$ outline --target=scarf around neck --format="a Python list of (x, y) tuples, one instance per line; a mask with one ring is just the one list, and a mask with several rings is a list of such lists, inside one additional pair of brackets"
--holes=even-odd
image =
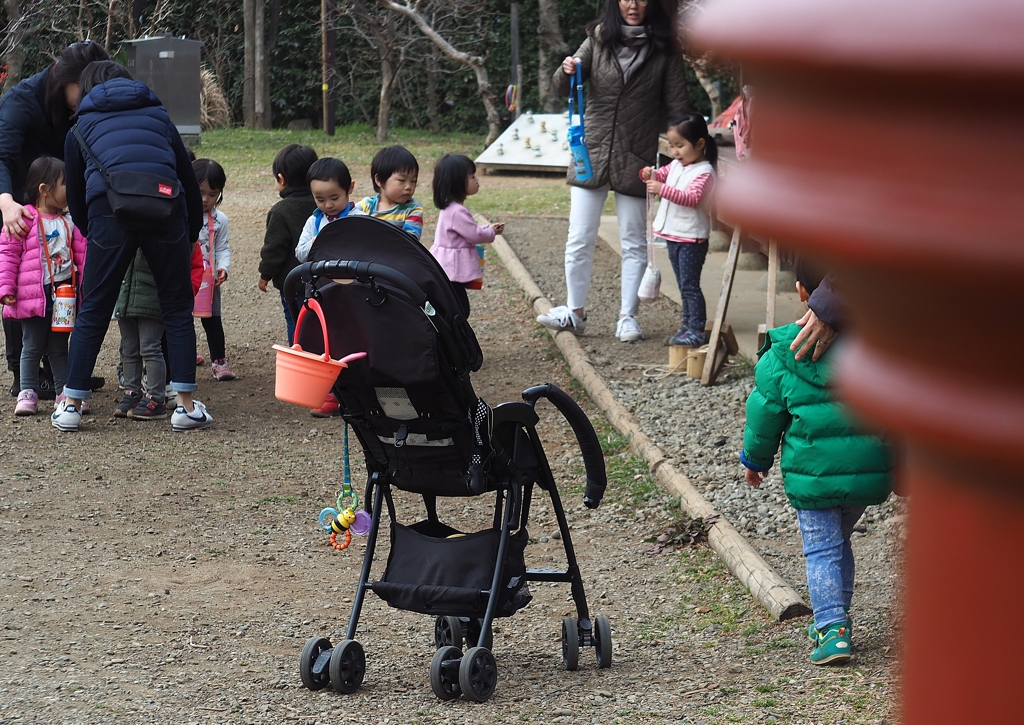
[(630, 26), (622, 24), (623, 44), (616, 50), (616, 55), (624, 76), (624, 81), (628, 81), (636, 68), (640, 67), (650, 51), (650, 42), (649, 44), (645, 26)]

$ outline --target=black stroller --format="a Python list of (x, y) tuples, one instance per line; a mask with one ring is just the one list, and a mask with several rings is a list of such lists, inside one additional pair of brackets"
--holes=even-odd
[[(585, 506), (598, 507), (606, 485), (604, 462), (596, 434), (585, 414), (567, 394), (550, 384), (528, 388), (522, 400), (490, 408), (474, 394), (469, 375), (482, 365), (482, 353), (444, 271), (417, 240), (390, 224), (367, 217), (349, 217), (330, 224), (319, 234), (307, 262), (290, 272), (283, 291), (295, 315), (310, 297), (318, 300), (326, 317), (331, 356), (338, 358), (365, 350), (367, 357), (352, 362), (333, 386), (345, 419), (360, 442), (369, 476), (362, 503), (370, 519), (365, 555), (345, 639), (334, 644), (324, 637), (311, 637), (301, 652), (300, 677), (311, 691), (332, 685), (337, 692), (352, 693), (363, 683), (366, 665), (363, 647), (354, 638), (365, 594), (370, 589), (392, 607), (435, 616), (435, 653), (429, 669), (432, 690), (443, 701), (461, 696), (480, 702), (490, 699), (497, 681), (497, 667), (491, 651), (493, 618), (510, 616), (530, 602), (529, 582), (568, 582), (578, 615), (562, 620), (562, 662), (567, 670), (577, 669), (580, 647), (595, 646), (598, 668), (610, 668), (612, 657), (611, 627), (606, 616), (591, 617), (564, 510), (536, 428), (536, 401), (545, 397), (563, 414), (577, 437), (586, 469)], [(528, 521), (534, 484), (549, 494), (568, 562), (564, 570), (527, 569), (525, 562)], [(465, 534), (439, 520), (437, 498), (481, 496), (487, 492), (496, 495), (491, 527)], [(407, 526), (397, 522), (392, 487), (422, 496), (427, 518)], [(383, 574), (372, 582), (371, 568), (383, 507), (389, 513), (391, 551)], [(321, 328), (306, 324), (295, 341), (309, 352), (324, 352)]]

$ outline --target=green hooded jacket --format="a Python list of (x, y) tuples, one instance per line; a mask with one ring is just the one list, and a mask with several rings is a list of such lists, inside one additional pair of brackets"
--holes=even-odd
[(865, 506), (884, 503), (892, 489), (892, 464), (890, 447), (876, 436), (865, 433), (856, 426), (830, 388), (831, 356), (827, 355), (813, 363), (808, 356), (798, 362), (789, 348), (801, 328), (793, 324), (770, 330), (755, 369), (755, 387), (747, 401), (747, 417), (741, 461), (749, 468), (764, 472), (771, 467), (781, 442), (781, 465), (786, 495), (796, 509), (821, 509), (842, 506)]
[(135, 317), (162, 319), (162, 314), (154, 278), (143, 252), (139, 248), (133, 261), (129, 266), (121, 286), (114, 313), (116, 318)]

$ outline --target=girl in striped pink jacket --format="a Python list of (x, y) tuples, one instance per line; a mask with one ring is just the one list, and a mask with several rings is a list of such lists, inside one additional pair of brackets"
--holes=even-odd
[(79, 284), (85, 262), (87, 243), (66, 212), (66, 191), (63, 162), (53, 157), (39, 157), (29, 168), (26, 179), (26, 198), (33, 202), (25, 208), (32, 218), (25, 238), (11, 237), (5, 229), (0, 235), (0, 303), (4, 304), (3, 317), (21, 320), (23, 343), (21, 357), (20, 388), (15, 411), (16, 415), (31, 415), (36, 412), (39, 365), (44, 353), (48, 356), (54, 377), (54, 388), (60, 400), (67, 373), (69, 333), (51, 331), (51, 320), (55, 288), (62, 284)]
[(700, 287), (700, 275), (706, 257), (711, 224), (710, 211), (710, 196), (714, 185), (718, 153), (715, 141), (710, 137), (704, 118), (698, 114), (690, 113), (669, 122), (667, 134), (673, 161), (667, 166), (657, 170), (648, 167), (641, 170), (641, 178), (646, 182), (648, 192), (661, 198), (653, 226), (654, 235), (666, 242), (670, 259), (679, 287), (683, 304), (682, 323), (678, 331), (666, 339), (666, 344), (693, 347), (706, 344), (706, 303)]

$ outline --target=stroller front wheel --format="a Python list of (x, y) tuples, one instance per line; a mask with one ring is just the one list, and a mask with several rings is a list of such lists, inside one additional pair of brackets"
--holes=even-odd
[(430, 666), (430, 682), (433, 692), (440, 700), (445, 701), (457, 699), (462, 693), (459, 681), (459, 669), (463, 655), (460, 648), (452, 646), (445, 646), (436, 651)]
[(562, 656), (564, 668), (568, 671), (574, 671), (578, 669), (579, 653), (579, 634), (578, 623), (576, 619), (571, 617), (564, 617), (562, 627)]
[(475, 647), (468, 650), (463, 657), (459, 669), (459, 684), (465, 697), (476, 702), (485, 702), (492, 696), (497, 682), (497, 673), (496, 662), (492, 654), (488, 649), (481, 647)]
[(363, 648), (358, 641), (345, 639), (335, 647), (330, 659), (329, 671), (331, 684), (336, 691), (343, 694), (353, 694), (362, 683), (365, 673), (365, 656)]

